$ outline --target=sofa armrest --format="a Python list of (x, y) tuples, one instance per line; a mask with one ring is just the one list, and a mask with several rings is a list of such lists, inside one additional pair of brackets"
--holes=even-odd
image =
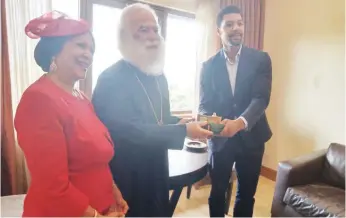
[(279, 163), (277, 173), (276, 182), (273, 199), (271, 212), (273, 216), (282, 216), (281, 212), (284, 206), (283, 199), (285, 194), (288, 187), (292, 186), (308, 184), (317, 181), (321, 175), (326, 154), (327, 150), (323, 150), (317, 151), (310, 154), (298, 157), (291, 160), (283, 161)]

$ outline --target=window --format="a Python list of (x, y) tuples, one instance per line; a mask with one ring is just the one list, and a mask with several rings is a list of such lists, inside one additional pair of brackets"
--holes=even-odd
[(96, 87), (98, 76), (108, 67), (115, 63), (121, 59), (121, 55), (117, 48), (118, 46), (116, 34), (116, 28), (109, 28), (109, 25), (102, 25), (111, 21), (115, 26), (118, 20), (119, 20), (121, 9), (119, 8), (104, 6), (105, 5), (93, 4), (93, 32), (95, 40), (96, 47), (95, 51), (93, 64), (92, 69), (92, 90)]
[(71, 0), (67, 1), (57, 0), (52, 0), (52, 9), (55, 10), (62, 12), (74, 18), (79, 18), (79, 0)]
[(170, 94), (171, 108), (172, 111), (192, 111), (194, 102), (194, 101), (196, 70), (196, 24), (194, 18), (185, 17), (172, 14), (168, 14), (166, 24), (166, 58), (164, 71), (168, 81)]
[[(165, 37), (166, 45), (166, 56), (164, 72), (167, 78), (170, 94), (171, 108), (172, 112), (189, 113), (193, 110), (194, 104), (196, 72), (196, 51), (197, 25), (194, 18), (194, 15), (187, 13), (157, 6), (152, 6), (158, 16), (162, 31), (162, 35)], [(121, 9), (127, 5), (134, 2), (129, 0), (84, 0), (80, 2), (80, 10), (82, 17), (92, 23), (96, 46), (94, 61), (87, 79), (90, 82), (85, 81), (84, 87), (86, 94), (91, 94), (97, 82), (98, 77), (103, 71), (121, 58), (121, 53), (117, 50), (116, 31), (116, 25), (119, 19)], [(76, 8), (79, 4), (79, 0), (70, 0), (67, 5), (65, 1), (57, 0), (53, 0), (53, 9), (59, 10), (75, 17), (80, 13)], [(109, 23), (115, 24), (113, 28)]]

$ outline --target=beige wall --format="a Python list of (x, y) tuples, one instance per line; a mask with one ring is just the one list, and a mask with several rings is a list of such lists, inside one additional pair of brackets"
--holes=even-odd
[(264, 159), (264, 165), (276, 170), (278, 161), (287, 159), (319, 149), (327, 148), (330, 142), (345, 143), (345, 16), (345, 0), (266, 0), (266, 12), (265, 25), (264, 48), (271, 55), (273, 66), (273, 82), (272, 99), (267, 113), (274, 134), (272, 139), (267, 143)]

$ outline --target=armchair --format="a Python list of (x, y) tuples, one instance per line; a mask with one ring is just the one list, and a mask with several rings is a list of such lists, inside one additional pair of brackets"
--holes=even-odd
[(300, 217), (324, 217), (328, 216), (339, 217), (345, 217), (345, 146), (340, 144), (332, 143), (328, 149), (319, 151), (287, 161), (280, 162), (278, 167), (276, 183), (272, 205), (271, 213), (273, 217), (285, 217), (289, 216)]

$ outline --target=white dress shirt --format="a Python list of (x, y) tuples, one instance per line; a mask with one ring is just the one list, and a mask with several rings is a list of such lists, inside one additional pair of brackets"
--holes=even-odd
[[(227, 55), (224, 49), (224, 55), (226, 59), (226, 65), (228, 73), (232, 91), (232, 95), (234, 96), (235, 92), (236, 80), (238, 67), (242, 46), (240, 46), (239, 50), (235, 57), (235, 61), (230, 60)], [(245, 125), (245, 129), (247, 129), (248, 124), (245, 118), (241, 116), (239, 118), (243, 121)]]

